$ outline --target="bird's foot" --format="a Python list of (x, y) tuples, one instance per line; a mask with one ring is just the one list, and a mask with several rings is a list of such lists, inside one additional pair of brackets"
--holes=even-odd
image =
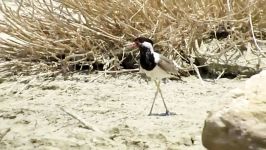
[(169, 109), (168, 111), (167, 109), (165, 115), (168, 116), (170, 115)]
[(176, 115), (176, 113), (171, 112), (167, 110), (166, 111), (165, 113), (158, 113), (160, 114), (156, 113), (155, 114), (151, 112), (147, 115), (150, 116), (167, 116)]

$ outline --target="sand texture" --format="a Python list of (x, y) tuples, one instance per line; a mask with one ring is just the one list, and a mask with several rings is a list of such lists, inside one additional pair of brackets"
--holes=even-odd
[[(209, 111), (219, 109), (232, 101), (232, 95), (230, 90), (244, 85), (244, 80), (221, 79), (216, 82), (209, 80), (204, 85), (194, 76), (183, 78), (184, 82), (178, 81), (169, 81), (161, 84), (162, 90), (170, 111), (176, 115), (164, 116), (160, 115), (165, 112), (162, 101), (159, 96), (154, 107), (154, 116), (148, 116), (149, 111), (155, 91), (155, 86), (153, 82), (146, 82), (137, 75), (122, 75), (115, 77), (107, 77), (102, 76), (95, 79), (99, 75), (87, 75), (75, 74), (65, 79), (61, 76), (57, 76), (56, 78), (35, 76), (11, 77), (1, 81), (0, 88), (0, 149), (46, 149), (52, 150), (59, 149), (94, 149), (98, 150), (105, 149), (123, 150), (128, 149), (137, 150), (141, 149), (156, 150), (162, 150), (166, 149), (177, 150), (203, 150), (204, 148), (201, 143), (201, 133), (204, 121)], [(92, 80), (97, 79), (92, 82), (87, 82)]]

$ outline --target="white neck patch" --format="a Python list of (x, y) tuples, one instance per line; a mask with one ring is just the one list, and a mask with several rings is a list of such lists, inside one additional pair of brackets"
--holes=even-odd
[(154, 52), (154, 50), (152, 44), (148, 42), (144, 42), (141, 44), (145, 47), (149, 48), (152, 53)]
[(141, 44), (145, 47), (149, 48), (154, 57), (155, 61), (154, 59), (155, 63), (158, 63), (160, 59), (160, 55), (158, 53), (154, 52), (154, 50), (152, 44), (148, 42), (144, 42)]

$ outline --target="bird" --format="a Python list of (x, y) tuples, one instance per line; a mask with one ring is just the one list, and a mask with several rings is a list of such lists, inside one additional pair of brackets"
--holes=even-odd
[(154, 46), (153, 48), (154, 43), (151, 39), (144, 37), (138, 37), (134, 39), (134, 40), (130, 45), (130, 47), (137, 48), (139, 49), (140, 53), (140, 57), (139, 61), (140, 65), (140, 72), (144, 72), (151, 80), (154, 80), (157, 89), (156, 90), (152, 103), (149, 113), (149, 115), (152, 115), (154, 104), (158, 94), (159, 93), (162, 99), (165, 109), (166, 110), (165, 115), (170, 115), (170, 112), (166, 104), (160, 85), (162, 79), (167, 78), (175, 77), (176, 78), (181, 79), (181, 75), (187, 75), (187, 72), (185, 71), (173, 61), (162, 55), (154, 51)]

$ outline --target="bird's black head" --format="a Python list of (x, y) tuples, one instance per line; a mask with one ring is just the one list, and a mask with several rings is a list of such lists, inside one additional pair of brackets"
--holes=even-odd
[(135, 39), (134, 42), (136, 47), (139, 47), (142, 43), (146, 42), (151, 43), (152, 46), (154, 44), (152, 40), (148, 38), (143, 37), (139, 37)]
[(140, 48), (139, 49), (140, 53), (140, 66), (144, 69), (149, 71), (153, 70), (156, 65), (155, 58), (153, 52), (154, 52), (153, 48), (153, 44), (154, 44), (152, 40), (148, 38), (143, 37), (139, 37), (134, 40), (134, 47)]

